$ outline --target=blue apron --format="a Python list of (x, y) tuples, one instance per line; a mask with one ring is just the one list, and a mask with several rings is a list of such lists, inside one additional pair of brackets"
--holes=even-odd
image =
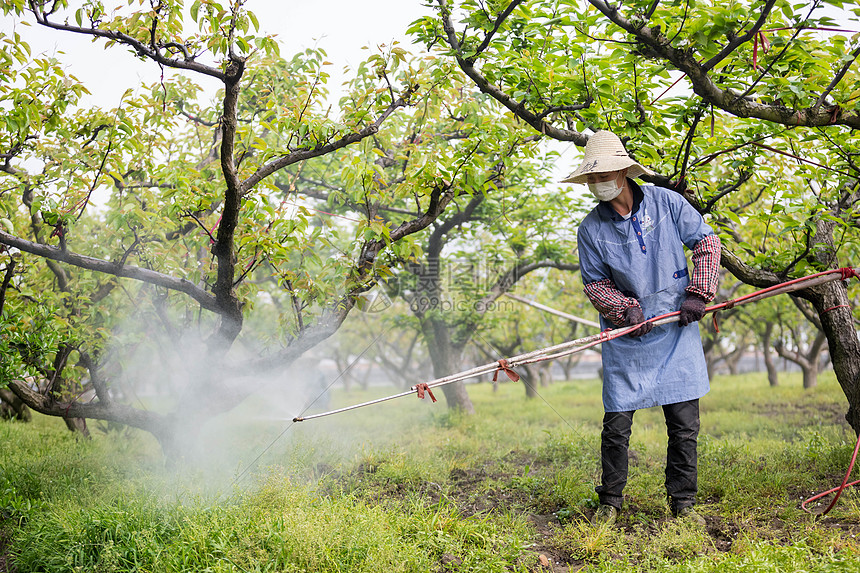
[[(578, 248), (583, 285), (610, 278), (624, 295), (638, 300), (647, 319), (678, 310), (686, 295), (690, 278), (683, 246), (693, 249), (701, 239), (714, 233), (697, 211), (675, 192), (656, 186), (639, 185), (628, 179), (634, 193), (634, 207), (631, 216), (626, 219), (616, 213), (609, 203), (601, 203), (586, 216), (578, 230)], [(629, 411), (701, 398), (709, 391), (709, 382), (698, 323), (681, 328), (675, 323), (654, 327), (650, 333), (638, 338), (625, 336), (605, 342), (602, 347), (604, 409), (608, 412)], [(600, 320), (602, 328), (616, 328), (602, 314)]]

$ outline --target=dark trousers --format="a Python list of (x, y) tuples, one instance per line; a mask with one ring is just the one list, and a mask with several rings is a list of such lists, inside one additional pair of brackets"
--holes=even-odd
[[(697, 439), (700, 427), (699, 414), (699, 400), (663, 405), (668, 437), (665, 485), (673, 513), (695, 504), (697, 489)], [(621, 510), (624, 490), (628, 475), (628, 450), (634, 411), (621, 412), (605, 412), (601, 437), (602, 482), (596, 489), (601, 504), (608, 504)]]

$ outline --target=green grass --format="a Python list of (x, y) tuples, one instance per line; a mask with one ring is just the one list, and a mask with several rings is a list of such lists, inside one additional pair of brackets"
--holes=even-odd
[[(824, 373), (817, 389), (802, 391), (799, 377), (783, 375), (783, 387), (769, 388), (763, 374), (716, 378), (702, 403), (699, 512), (707, 518), (706, 528), (670, 520), (662, 489), (666, 429), (659, 409), (636, 412), (631, 445), (634, 452), (625, 508), (615, 528), (594, 528), (587, 522), (597, 502), (593, 489), (599, 476), (600, 385), (594, 380), (559, 383), (540, 389), (540, 398), (527, 402), (520, 384), (469, 386), (477, 416), (452, 415), (440, 404), (408, 397), (335, 416), (294, 424), (264, 396), (203, 427), (185, 463), (166, 469), (153, 438), (134, 431), (94, 432), (93, 440), (76, 440), (58, 420), (37, 416), (32, 424), (0, 423), (0, 504), (5, 552), (15, 571), (171, 572), (176, 571), (539, 571), (546, 559), (559, 571), (860, 571), (860, 494), (848, 490), (828, 517), (816, 518), (799, 510), (802, 499), (838, 484), (847, 466), (855, 438), (841, 416), (848, 405), (831, 373)], [(334, 393), (333, 408), (394, 393), (394, 389)]]

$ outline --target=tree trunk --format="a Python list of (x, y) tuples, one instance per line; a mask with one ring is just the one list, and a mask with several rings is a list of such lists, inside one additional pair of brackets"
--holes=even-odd
[(349, 392), (352, 388), (353, 378), (349, 366), (349, 361), (341, 356), (339, 352), (335, 351), (330, 354), (331, 359), (334, 361), (345, 391)]
[(90, 438), (90, 433), (87, 426), (86, 419), (82, 418), (63, 418), (65, 424), (68, 429), (73, 432), (78, 432), (86, 438)]
[(573, 368), (578, 364), (579, 356), (580, 355), (576, 355), (578, 360), (574, 361), (571, 357), (574, 355), (570, 355), (562, 359), (559, 362), (563, 373), (564, 379), (569, 381), (571, 379)]
[(369, 367), (361, 372), (359, 380), (359, 384), (362, 390), (367, 391), (370, 385), (371, 376), (373, 367), (372, 362)]
[(794, 351), (784, 348), (781, 344), (775, 347), (778, 354), (784, 358), (796, 364), (800, 367), (803, 374), (803, 387), (806, 389), (815, 387), (817, 384), (817, 377), (819, 369), (820, 356), (826, 342), (826, 338), (823, 332), (818, 331), (815, 339), (806, 351), (802, 351), (800, 344), (799, 337), (795, 335), (795, 343), (798, 347)]
[(803, 385), (805, 389), (816, 387), (818, 375), (821, 369), (821, 354), (826, 342), (826, 338), (823, 332), (818, 331), (816, 337), (811, 346), (807, 356), (808, 368), (804, 368)]
[[(421, 320), (422, 330), (432, 362), (434, 378), (441, 378), (455, 373), (460, 370), (463, 346), (453, 344), (450, 337), (451, 328), (441, 320), (424, 316)], [(441, 386), (449, 409), (469, 414), (474, 414), (475, 410), (470, 398), (462, 381), (452, 383)]]
[(552, 367), (553, 361), (545, 362), (538, 363), (538, 372), (539, 382), (541, 387), (545, 387), (549, 386), (552, 382)]
[(845, 281), (834, 281), (815, 288), (806, 298), (812, 302), (821, 320), (823, 330), (827, 340), (835, 374), (850, 405), (845, 418), (856, 433), (860, 436), (860, 347), (848, 299)]
[(818, 371), (817, 367), (813, 364), (808, 364), (801, 367), (803, 374), (803, 389), (809, 389), (813, 388), (817, 386)]
[(520, 376), (525, 389), (527, 399), (532, 399), (538, 397), (537, 386), (539, 383), (539, 370), (533, 365), (523, 365), (522, 369), (526, 371)]
[(768, 377), (768, 381), (771, 387), (775, 387), (779, 385), (778, 375), (778, 371), (773, 360), (773, 356), (771, 352), (772, 346), (772, 338), (774, 326), (773, 322), (767, 322), (762, 338), (762, 354)]
[(731, 375), (737, 375), (739, 372), (738, 368), (740, 359), (743, 353), (745, 345), (745, 341), (741, 341), (743, 342), (731, 352), (724, 356), (724, 360), (728, 368)]
[(28, 422), (32, 421), (32, 415), (31, 411), (23, 401), (10, 390), (6, 388), (0, 388), (0, 400), (2, 400), (2, 417), (8, 419), (14, 419), (19, 421)]

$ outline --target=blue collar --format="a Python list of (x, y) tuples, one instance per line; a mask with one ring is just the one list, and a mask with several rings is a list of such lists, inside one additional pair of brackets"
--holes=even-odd
[[(615, 211), (610, 202), (600, 201), (597, 206), (598, 214), (604, 219), (610, 219), (616, 221), (621, 221), (625, 219)], [(637, 213), (641, 203), (644, 198), (644, 193), (639, 186), (633, 179), (627, 178), (627, 181), (631, 188), (633, 195), (633, 204), (631, 212), (631, 215)]]

